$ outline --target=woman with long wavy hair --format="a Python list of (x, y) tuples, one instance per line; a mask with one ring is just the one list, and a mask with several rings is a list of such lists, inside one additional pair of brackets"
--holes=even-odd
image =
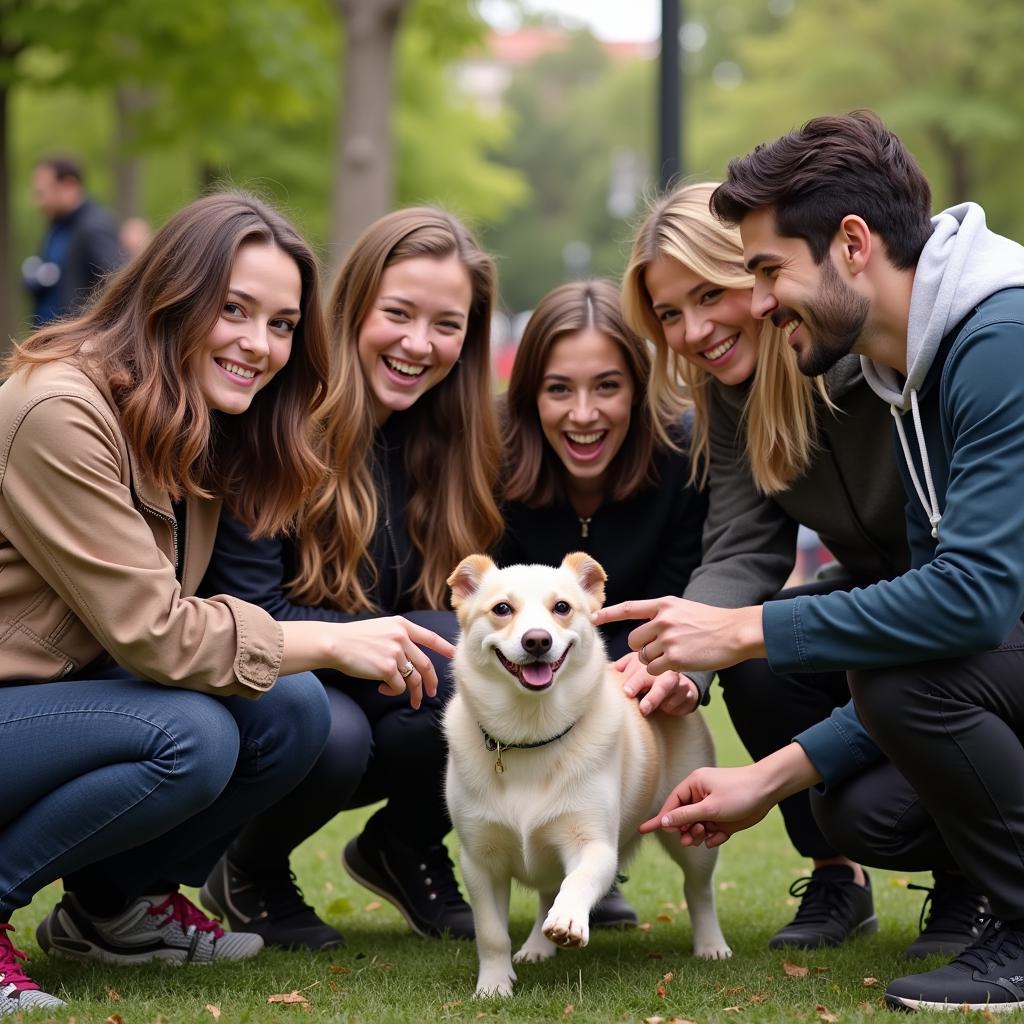
[(451, 652), (445, 640), (404, 620), (342, 624), (277, 622), (262, 609), (224, 594), (195, 597), (211, 551), (221, 502), (258, 536), (289, 527), (320, 475), (321, 464), (312, 444), (311, 411), (326, 389), (328, 345), (320, 308), (317, 260), (289, 223), (269, 206), (241, 192), (200, 199), (170, 219), (147, 249), (113, 278), (84, 316), (39, 331), (13, 350), (0, 393), (0, 562), (0, 616), (8, 626), (0, 637), (0, 737), (7, 766), (0, 822), (0, 1014), (64, 1005), (27, 978), (9, 936), (11, 914), (54, 878), (64, 877), (64, 896), (36, 931), (41, 948), (62, 956), (117, 965), (155, 960), (185, 963), (246, 959), (264, 946), (257, 934), (225, 933), (179, 892), (179, 884), (200, 884), (242, 824), (291, 789), (306, 773), (326, 739), (327, 702), (311, 668), (326, 666), (373, 680), (395, 693), (410, 685), (433, 691), (437, 678), (417, 643)]
[[(495, 291), (494, 265), (462, 223), (450, 214), (427, 206), (392, 212), (366, 229), (338, 272), (327, 307), (334, 345), (329, 392), (323, 408), (318, 453), (327, 468), (294, 534), (257, 542), (235, 518), (223, 518), (204, 593), (225, 590), (262, 605), (277, 618), (348, 621), (398, 613), (447, 637), (458, 629), (447, 601), (446, 577), (463, 556), (491, 547), (502, 528), (494, 497), (499, 451), (491, 388), (489, 334)], [(354, 878), (393, 903), (419, 935), (472, 937), (472, 914), (462, 898), (442, 839), (451, 828), (443, 798), (444, 747), (439, 718), (449, 683), (438, 660), (439, 691), (419, 708), (381, 697), (358, 680), (337, 672), (321, 673), (331, 705), (331, 731), (324, 754), (286, 803), (254, 820), (231, 846), (202, 890), (203, 903), (238, 927), (258, 931), (270, 945), (327, 949), (343, 939), (306, 904), (288, 867), (291, 850), (345, 808), (387, 801), (343, 851), (343, 864)]]
[[(752, 275), (746, 270), (739, 230), (720, 223), (708, 207), (715, 183), (684, 186), (656, 202), (639, 228), (623, 286), (623, 305), (630, 323), (655, 343), (654, 401), (685, 386), (695, 405), (695, 448), (701, 455), (711, 493), (702, 560), (682, 596), (722, 608), (758, 604), (778, 594), (794, 569), (798, 528), (815, 530), (836, 560), (822, 579), (781, 592), (784, 597), (864, 585), (901, 574), (908, 564), (901, 486), (893, 456), (890, 417), (868, 388), (857, 356), (844, 357), (822, 378), (803, 377), (782, 329), (751, 316)], [(795, 918), (770, 939), (771, 947), (837, 945), (858, 932), (876, 929), (869, 879), (861, 868), (832, 847), (812, 813), (813, 799), (804, 791), (779, 805), (793, 846), (814, 864), (813, 874), (791, 888), (802, 899)], [(718, 673), (725, 700), (735, 728), (754, 759), (764, 757), (823, 721), (850, 699), (845, 673), (774, 674), (766, 661), (754, 660)], [(951, 937), (938, 935), (952, 918), (969, 922), (979, 899), (956, 873), (937, 872), (930, 922), (909, 953), (923, 956)], [(692, 673), (690, 678), (706, 690), (710, 673)], [(830, 296), (819, 297), (822, 314)]]

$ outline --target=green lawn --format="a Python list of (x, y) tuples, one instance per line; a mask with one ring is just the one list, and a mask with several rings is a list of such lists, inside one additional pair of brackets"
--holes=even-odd
[[(722, 928), (735, 953), (729, 962), (702, 962), (691, 958), (688, 916), (680, 910), (681, 876), (653, 842), (645, 845), (623, 889), (640, 911), (642, 929), (595, 934), (586, 950), (561, 952), (547, 963), (520, 966), (517, 993), (511, 1000), (472, 1000), (477, 958), (473, 944), (423, 941), (411, 935), (396, 911), (350, 881), (340, 866), (338, 853), (368, 813), (355, 812), (342, 816), (301, 848), (294, 864), (309, 901), (347, 936), (347, 948), (327, 954), (267, 952), (249, 963), (210, 967), (113, 969), (51, 961), (34, 945), (34, 925), (59, 897), (56, 886), (41, 893), (32, 906), (15, 915), (16, 943), (31, 954), (30, 972), (43, 987), (69, 1001), (69, 1009), (54, 1019), (82, 1024), (174, 1024), (185, 1021), (266, 1022), (281, 1020), (359, 1022), (508, 1021), (639, 1022), (655, 1017), (702, 1022), (861, 1021), (888, 1014), (880, 998), (887, 980), (906, 971), (899, 953), (915, 937), (922, 893), (905, 891), (907, 878), (884, 872), (872, 872), (881, 931), (839, 951), (782, 954), (766, 950), (767, 939), (794, 913), (787, 887), (807, 870), (786, 840), (777, 811), (754, 830), (732, 840), (723, 848), (716, 879)], [(717, 696), (708, 712), (722, 764), (741, 764), (746, 759)], [(533, 896), (518, 890), (513, 896), (513, 942), (524, 940), (532, 920)], [(305, 1003), (267, 1003), (270, 996), (299, 992)], [(949, 1019), (947, 1014), (922, 1014), (922, 1019)]]

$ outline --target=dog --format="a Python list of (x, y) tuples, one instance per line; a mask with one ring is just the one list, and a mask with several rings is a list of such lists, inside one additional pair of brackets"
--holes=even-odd
[[(464, 558), (448, 580), (461, 630), (454, 660), (455, 692), (443, 715), (448, 748), (446, 799), (461, 846), (461, 866), (474, 916), (479, 963), (476, 996), (510, 996), (516, 976), (513, 964), (548, 960), (559, 947), (583, 947), (589, 942), (589, 910), (608, 892), (641, 839), (636, 826), (656, 813), (674, 785), (693, 769), (714, 763), (713, 742), (701, 715), (642, 717), (636, 701), (623, 695), (621, 674), (610, 667), (601, 639), (589, 616), (604, 603), (605, 571), (593, 558), (579, 552), (567, 555), (560, 566), (518, 565), (500, 569), (484, 554)], [(732, 955), (717, 921), (712, 878), (718, 850), (681, 846), (676, 838), (659, 832), (663, 846), (684, 871), (684, 892), (692, 923), (694, 954), (711, 960)], [(538, 915), (528, 938), (513, 958), (507, 922), (512, 878), (538, 891)]]

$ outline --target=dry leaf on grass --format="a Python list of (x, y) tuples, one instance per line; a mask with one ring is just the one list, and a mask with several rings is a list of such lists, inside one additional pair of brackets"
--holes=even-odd
[(672, 982), (674, 978), (674, 972), (668, 972), (662, 976), (662, 981), (667, 984)]
[(329, 893), (334, 891), (334, 885), (330, 879), (325, 879), (323, 885), (324, 890)]
[(268, 996), (267, 1001), (268, 1004), (285, 1004), (308, 1005), (308, 1000), (297, 990), (293, 990), (292, 992), (284, 994), (276, 994)]
[(122, 1001), (122, 996), (115, 990), (112, 989), (108, 991), (108, 996), (111, 1001)]
[(214, 1004), (206, 1004), (205, 1009), (216, 1021), (221, 1017), (221, 1011), (219, 1007)]
[(381, 901), (377, 900), (373, 900), (366, 904), (363, 911), (370, 912), (374, 912), (380, 909), (383, 905)]
[(665, 1018), (658, 1016), (653, 1016), (644, 1019), (644, 1024), (665, 1024)]
[(748, 1002), (752, 1004), (758, 1004), (767, 1001), (769, 997), (768, 994), (758, 993), (749, 997)]
[(742, 1005), (735, 1005), (723, 1008), (723, 1012), (728, 1013), (738, 1013), (742, 1012), (746, 1008)]
[(735, 888), (737, 884), (735, 881), (721, 881), (718, 886), (720, 891), (724, 891)]
[(659, 913), (656, 918), (657, 921), (662, 922), (672, 923), (674, 921), (674, 917), (668, 913)]
[(637, 926), (638, 930), (646, 932), (650, 931), (651, 927), (650, 922), (642, 922)]
[(783, 961), (783, 969), (785, 974), (791, 977), (805, 977), (808, 973), (808, 968), (790, 963), (789, 961)]
[(343, 965), (336, 964), (332, 964), (328, 967), (331, 974), (346, 974), (351, 973), (351, 968)]
[(656, 992), (659, 998), (665, 999), (667, 995), (667, 988), (663, 985), (658, 985)]
[(814, 966), (814, 972), (820, 974), (829, 972), (830, 968), (822, 966)]
[(862, 983), (864, 987), (871, 987), (875, 986), (879, 984), (879, 979), (872, 977), (865, 977)]
[(567, 1004), (563, 1010), (563, 1017), (567, 1018), (573, 1016), (575, 1008), (573, 1004)]
[(910, 879), (904, 878), (892, 878), (889, 883), (891, 886), (898, 887), (907, 887), (910, 883)]
[(820, 1020), (826, 1024), (834, 1024), (838, 1021), (838, 1017), (827, 1010), (825, 1006), (819, 1003), (815, 1008)]
[(726, 987), (719, 990), (719, 994), (733, 995), (744, 991), (746, 986), (740, 985), (733, 986)]
[(123, 1018), (120, 1014), (115, 1012), (109, 1015), (103, 1024), (124, 1024)]

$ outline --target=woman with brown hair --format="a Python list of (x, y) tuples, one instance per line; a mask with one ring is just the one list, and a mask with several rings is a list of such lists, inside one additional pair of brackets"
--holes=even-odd
[[(504, 406), (503, 447), (506, 468), (504, 489), (506, 532), (497, 552), (498, 562), (559, 564), (566, 553), (581, 549), (599, 560), (607, 573), (608, 602), (681, 592), (699, 561), (706, 500), (692, 483), (687, 417), (679, 395), (665, 392), (660, 408), (648, 397), (650, 346), (626, 324), (621, 312), (618, 289), (606, 279), (566, 283), (546, 295), (535, 308), (518, 347)], [(603, 631), (609, 653), (625, 675), (624, 692), (640, 698), (640, 710), (647, 715), (657, 705), (651, 687), (672, 687), (672, 695), (661, 702), (663, 712), (685, 714), (695, 710), (700, 695), (695, 685), (674, 678), (653, 680), (627, 645), (628, 624)], [(592, 910), (591, 923), (598, 926), (636, 923), (635, 912), (615, 889)]]
[[(655, 343), (654, 395), (677, 393), (682, 382), (695, 404), (694, 446), (703, 455), (710, 496), (703, 557), (686, 590), (665, 593), (720, 607), (740, 607), (772, 599), (865, 585), (901, 574), (909, 564), (902, 491), (893, 454), (890, 416), (865, 382), (858, 356), (844, 356), (823, 378), (804, 377), (784, 333), (771, 319), (756, 320), (751, 312), (752, 274), (746, 269), (739, 229), (721, 224), (708, 207), (715, 183), (685, 185), (656, 202), (639, 228), (623, 283), (623, 307), (630, 323)], [(808, 747), (823, 750), (820, 729), (831, 735), (830, 714), (850, 700), (845, 672), (774, 674), (767, 661), (752, 659), (717, 673), (736, 732), (754, 758), (764, 757), (798, 739)], [(813, 860), (813, 873), (790, 888), (802, 900), (795, 917), (769, 940), (772, 948), (832, 946), (877, 927), (869, 878), (860, 866), (837, 850), (816, 820), (809, 795), (803, 791), (780, 803), (787, 832), (798, 853)], [(956, 872), (936, 872), (930, 918), (907, 955), (919, 956), (967, 944), (979, 899)], [(822, 579), (782, 591), (793, 570), (799, 526), (815, 530), (836, 560)], [(683, 674), (706, 690), (713, 673)], [(824, 297), (818, 310), (824, 317), (829, 311)]]
[(313, 253), (281, 215), (251, 196), (234, 192), (201, 199), (170, 219), (147, 249), (113, 278), (88, 313), (31, 335), (7, 360), (8, 378), (0, 390), (0, 617), (9, 625), (0, 636), (0, 739), (8, 765), (0, 818), (0, 1014), (63, 1005), (27, 978), (9, 938), (10, 916), (48, 882), (63, 876), (65, 895), (36, 932), (43, 950), (110, 964), (236, 960), (253, 956), (264, 945), (258, 935), (225, 933), (178, 892), (179, 883), (199, 885), (241, 824), (284, 795), (304, 776), (326, 738), (326, 701), (309, 668), (328, 666), (380, 682), (394, 693), (405, 689), (405, 663), (413, 659), (428, 692), (437, 681), (417, 642), (450, 653), (442, 638), (402, 620), (346, 624), (277, 623), (264, 610), (226, 595), (194, 597), (212, 547), (221, 501), (257, 535), (274, 534), (290, 524), (321, 470), (310, 436), (310, 411), (326, 387), (327, 341), (319, 305), (318, 270)]
[[(257, 542), (234, 517), (223, 518), (204, 592), (226, 590), (261, 605), (277, 618), (358, 622), (396, 612), (445, 636), (455, 636), (456, 622), (447, 607), (446, 577), (462, 557), (491, 547), (502, 527), (493, 495), (498, 469), (498, 445), (490, 378), (489, 332), (495, 292), (494, 265), (465, 227), (451, 215), (427, 206), (393, 212), (369, 226), (336, 275), (328, 307), (334, 347), (329, 391), (322, 415), (318, 453), (328, 468), (294, 534)], [(444, 744), (438, 721), (448, 687), (444, 662), (437, 661), (440, 690), (418, 707), (382, 698), (348, 673), (320, 673), (331, 705), (331, 731), (324, 754), (286, 803), (254, 820), (228, 850), (202, 890), (203, 903), (239, 928), (258, 931), (269, 945), (328, 949), (343, 938), (306, 905), (288, 867), (291, 850), (343, 809), (388, 800), (344, 850), (343, 863), (352, 876), (396, 905), (414, 931), (429, 936), (472, 937), (472, 914), (459, 892), (443, 839), (451, 827), (443, 797)]]

